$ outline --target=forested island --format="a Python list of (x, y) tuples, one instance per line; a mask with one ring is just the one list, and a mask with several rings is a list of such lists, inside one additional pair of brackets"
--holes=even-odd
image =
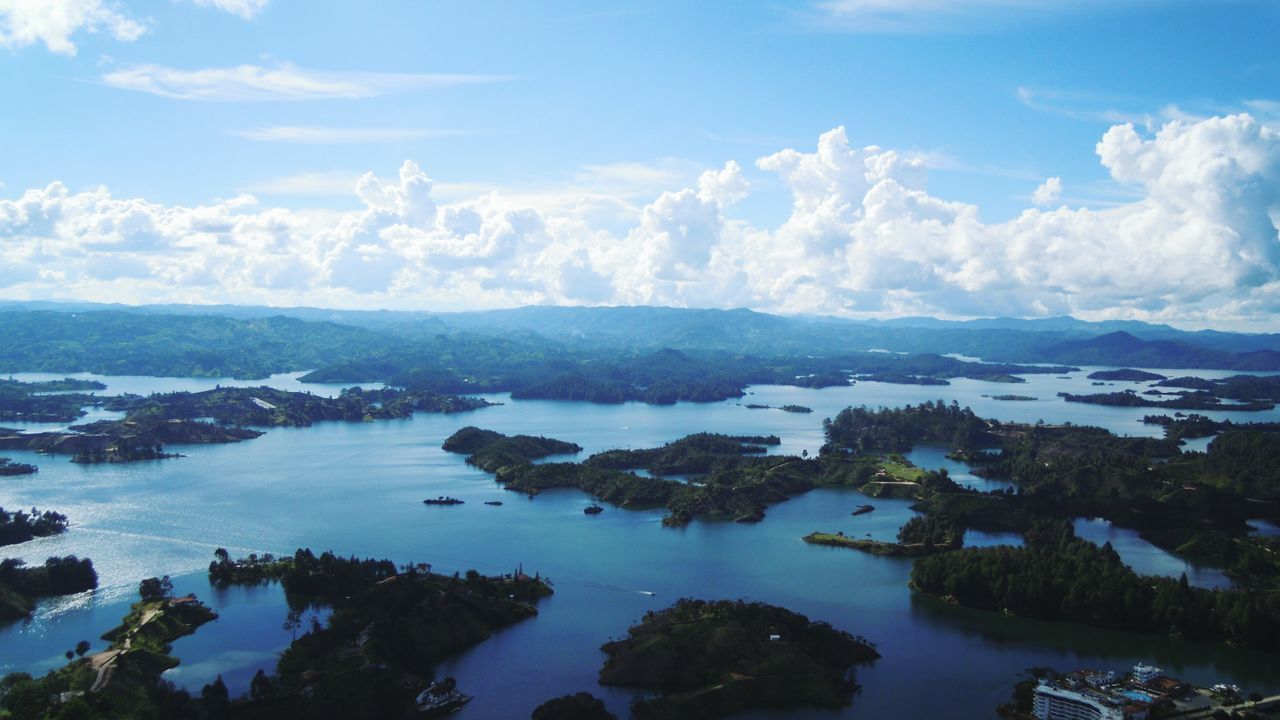
[(607, 643), (601, 649), (609, 656), (600, 672), (600, 683), (657, 691), (657, 696), (632, 702), (632, 717), (641, 720), (661, 718), (675, 720), (720, 717), (750, 709), (810, 707), (835, 708), (846, 706), (857, 688), (849, 672), (853, 665), (870, 662), (880, 657), (872, 643), (782, 608), (755, 602), (682, 599), (666, 610), (647, 613), (641, 622), (629, 630), (627, 638)]
[(25, 542), (34, 538), (54, 535), (66, 531), (69, 522), (65, 515), (49, 510), (41, 511), (33, 507), (29, 513), (22, 510), (8, 511), (0, 506), (0, 546)]
[(23, 561), (15, 559), (0, 560), (0, 623), (29, 617), (39, 599), (52, 596), (72, 594), (96, 588), (98, 584), (98, 577), (89, 558), (80, 559), (74, 556), (48, 558), (42, 566), (27, 567)]
[(161, 678), (163, 672), (179, 664), (178, 659), (169, 655), (173, 641), (218, 618), (215, 613), (193, 596), (174, 597), (167, 577), (144, 580), (139, 586), (141, 598), (117, 627), (101, 636), (112, 643), (105, 651), (86, 656), (88, 642), (81, 642), (75, 650), (67, 652), (68, 664), (37, 679), (26, 673), (13, 673), (0, 680), (0, 711), (14, 718), (79, 718), (87, 720), (140, 717), (206, 718), (211, 716), (207, 709)]
[(0, 380), (0, 421), (37, 422), (72, 422), (85, 414), (82, 407), (101, 404), (101, 398), (93, 394), (85, 394), (85, 390), (102, 390), (107, 387), (101, 382), (71, 378), (53, 381), (23, 382), (10, 378)]
[(918, 559), (912, 567), (911, 582), (916, 589), (963, 605), (1041, 619), (1075, 622), (1129, 631), (1166, 634), (1198, 640), (1224, 642), (1280, 652), (1280, 598), (1275, 591), (1248, 590), (1206, 590), (1188, 585), (1185, 574), (1179, 579), (1138, 575), (1124, 564), (1108, 543), (1101, 547), (1070, 536), (1069, 527), (1052, 541), (1020, 547), (1003, 546), (965, 549)]
[(408, 417), (415, 412), (453, 413), (475, 410), (492, 404), (479, 398), (389, 388), (379, 389), (346, 388), (335, 398), (262, 386), (257, 388), (228, 387), (198, 392), (157, 393), (146, 397), (131, 395), (99, 399), (106, 409), (125, 412), (124, 418), (71, 426), (67, 431), (27, 433), (0, 432), (0, 448), (30, 449), (45, 453), (70, 455), (78, 463), (127, 462), (176, 457), (164, 451), (165, 446), (237, 442), (262, 436), (254, 427), (308, 426), (319, 421), (359, 422)]
[(917, 503), (920, 511), (947, 518), (967, 528), (1037, 535), (1046, 521), (1074, 517), (1103, 517), (1118, 525), (1138, 529), (1142, 536), (1160, 547), (1222, 566), (1239, 584), (1268, 586), (1280, 581), (1280, 564), (1269, 539), (1248, 535), (1247, 518), (1276, 510), (1280, 487), (1280, 424), (1220, 425), (1206, 453), (1181, 453), (1179, 423), (1192, 421), (1171, 419), (1164, 439), (1123, 437), (1095, 427), (1011, 424), (978, 418), (969, 409), (937, 402), (893, 410), (846, 409), (827, 423), (828, 453), (837, 451), (861, 454), (889, 449), (905, 451), (919, 441), (948, 442), (952, 455), (975, 463), (978, 476), (1014, 481), (1017, 493), (934, 492)]
[[(195, 696), (162, 680), (161, 673), (179, 663), (169, 654), (173, 640), (218, 617), (193, 596), (174, 597), (168, 578), (151, 578), (140, 583), (140, 600), (118, 627), (103, 634), (112, 643), (104, 652), (86, 656), (88, 642), (68, 652), (69, 664), (38, 678), (19, 672), (0, 679), (0, 716), (17, 718), (72, 717), (93, 720), (127, 717), (198, 718), (353, 718), (370, 720), (414, 715), (416, 695), (428, 685), (440, 660), (485, 640), (492, 632), (537, 615), (533, 604), (552, 593), (547, 581), (518, 572), (488, 578), (473, 571), (451, 575), (432, 574), (426, 565), (399, 567), (387, 560), (347, 558), (302, 549), (284, 558), (254, 557), (234, 561), (220, 549), (210, 567), (210, 582), (216, 585), (281, 581), (293, 610), (286, 619), (300, 633), (282, 655), (274, 674), (258, 671), (246, 697), (231, 698), (220, 676)], [(333, 610), (327, 625), (314, 620), (309, 628), (302, 628), (302, 610), (322, 606)], [(0, 565), (0, 579), (10, 567)]]
[[(39, 469), (34, 465), (23, 463), (15, 462), (6, 457), (0, 457), (0, 477), (11, 476), (16, 476), (36, 473)], [(4, 430), (0, 428), (0, 434), (3, 434)]]
[(399, 567), (389, 561), (340, 557), (328, 552), (317, 555), (302, 548), (289, 557), (233, 560), (220, 551), (208, 570), (214, 584), (255, 583), (274, 578), (283, 584), (291, 607), (326, 606), (334, 611), (326, 627), (314, 624), (282, 654), (275, 674), (255, 679), (250, 697), (230, 704), (229, 718), (399, 718), (414, 709), (414, 698), (434, 676), (434, 667), (443, 659), (487, 639), (494, 631), (536, 616), (535, 602), (553, 593), (548, 581), (516, 571), (506, 576), (485, 577), (471, 569), (464, 574), (444, 575), (432, 573), (428, 564)]
[[(510, 437), (468, 426), (446, 441), (444, 449), (470, 454), (468, 461), (496, 474), (495, 479), (507, 489), (534, 495), (545, 489), (564, 487), (581, 489), (599, 500), (632, 509), (664, 507), (669, 511), (662, 524), (671, 527), (681, 526), (700, 516), (746, 522), (762, 521), (766, 507), (818, 486), (859, 488), (872, 495), (892, 494), (919, 497), (932, 493), (935, 487), (958, 488), (944, 473), (923, 472), (899, 457), (828, 455), (813, 458), (767, 455), (767, 447), (781, 442), (776, 436), (732, 436), (704, 433), (688, 436), (654, 449), (612, 450), (593, 455), (582, 462), (534, 463), (530, 460), (546, 456), (548, 444), (556, 448), (578, 447), (567, 442), (524, 436)], [(666, 479), (668, 475), (697, 476), (695, 483)]]
[(1119, 369), (1096, 371), (1086, 375), (1087, 379), (1094, 380), (1140, 382), (1162, 381), (1168, 379), (1167, 376), (1135, 369), (1123, 368)]

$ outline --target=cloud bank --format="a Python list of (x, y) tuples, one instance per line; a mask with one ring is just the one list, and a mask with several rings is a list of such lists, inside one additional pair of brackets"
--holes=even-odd
[[(757, 169), (778, 175), (793, 196), (790, 216), (777, 227), (758, 227), (733, 217), (734, 206), (751, 192), (742, 168), (735, 161), (703, 172), (689, 188), (665, 191), (628, 216), (624, 228), (601, 220), (600, 197), (549, 206), (516, 203), (496, 193), (447, 204), (437, 200), (433, 180), (411, 161), (392, 180), (365, 173), (351, 188), (364, 208), (342, 213), (261, 207), (248, 194), (205, 206), (183, 207), (115, 197), (105, 189), (74, 193), (58, 182), (0, 202), (0, 295), (11, 298), (55, 297), (128, 302), (219, 302), (410, 308), (496, 307), (532, 303), (670, 305), (877, 316), (909, 314), (1116, 317), (1205, 323), (1273, 321), (1280, 306), (1280, 135), (1246, 114), (1167, 123), (1152, 136), (1127, 125), (1115, 125), (1097, 142), (1097, 156), (1115, 180), (1137, 188), (1141, 199), (1118, 207), (1029, 209), (1006, 223), (983, 223), (978, 207), (932, 196), (925, 161), (874, 146), (856, 147), (840, 127), (821, 135), (814, 150), (786, 149), (755, 160)], [(1036, 191), (1037, 200), (1054, 198), (1061, 188), (1051, 180)]]

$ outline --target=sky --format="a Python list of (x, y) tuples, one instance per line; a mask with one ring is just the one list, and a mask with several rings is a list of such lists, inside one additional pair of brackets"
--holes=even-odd
[(546, 304), (717, 307), (878, 318), (908, 315), (1124, 318), (1221, 329), (1280, 331), (1280, 3), (1239, 0), (799, 0), (792, 2), (510, 2), (419, 0), (0, 0), (0, 298), (447, 310)]

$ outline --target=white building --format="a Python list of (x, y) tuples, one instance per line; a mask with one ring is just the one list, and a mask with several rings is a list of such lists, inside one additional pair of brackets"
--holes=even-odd
[(1043, 682), (1035, 688), (1033, 703), (1033, 715), (1040, 720), (1125, 720), (1123, 711), (1107, 702), (1100, 696), (1096, 694), (1056, 687)]
[(1140, 683), (1145, 684), (1151, 681), (1151, 680), (1164, 674), (1163, 669), (1149, 665), (1143, 664), (1138, 664), (1133, 667), (1132, 674), (1134, 679)]

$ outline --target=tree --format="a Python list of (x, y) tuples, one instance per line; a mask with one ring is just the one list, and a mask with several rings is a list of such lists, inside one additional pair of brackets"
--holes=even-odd
[(228, 690), (221, 676), (219, 674), (213, 682), (204, 686), (201, 692), (202, 699), (209, 708), (216, 711), (223, 710), (229, 706), (229, 695)]
[(265, 673), (260, 667), (252, 679), (250, 685), (250, 696), (253, 701), (264, 701), (270, 699), (274, 694), (274, 688), (270, 678)]
[(302, 611), (299, 609), (295, 609), (291, 608), (287, 614), (286, 619), (282, 625), (282, 629), (291, 631), (292, 639), (296, 641), (297, 637), (297, 630), (300, 628), (302, 620), (301, 621)]
[(139, 591), (143, 601), (152, 601), (164, 599), (173, 595), (173, 585), (170, 577), (166, 575), (161, 578), (154, 577), (145, 579), (140, 583)]
[(75, 653), (82, 658), (91, 647), (90, 643), (86, 640), (82, 640), (77, 643), (75, 649)]

